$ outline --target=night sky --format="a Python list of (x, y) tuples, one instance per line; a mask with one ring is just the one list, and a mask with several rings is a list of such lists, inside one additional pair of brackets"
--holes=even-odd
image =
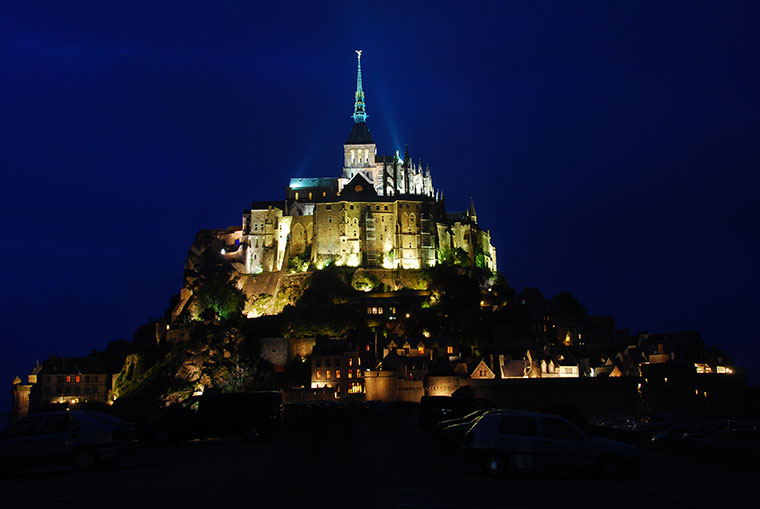
[(435, 186), (445, 191), (448, 210), (463, 210), (473, 196), (480, 223), (491, 230), (500, 269), (515, 289), (537, 285), (548, 298), (565, 289), (577, 296), (592, 314), (615, 315), (617, 327), (652, 332), (699, 330), (707, 344), (721, 346), (760, 383), (758, 317), (758, 170), (760, 166), (760, 13), (756, 2), (423, 2), (384, 2), (374, 6), (367, 2), (288, 2), (278, 9), (255, 2), (118, 2), (3, 2), (0, 11), (0, 159), (2, 177), (0, 395), (0, 409), (10, 408), (10, 381), (50, 355), (84, 355), (116, 338), (130, 339), (136, 326), (161, 313), (181, 287), (184, 259), (198, 229), (240, 225), (242, 211), (252, 201), (282, 199), (290, 176), (338, 177), (343, 145), (352, 125), (356, 49), (361, 49), (369, 127), (381, 155), (408, 147), (413, 158), (430, 164)]

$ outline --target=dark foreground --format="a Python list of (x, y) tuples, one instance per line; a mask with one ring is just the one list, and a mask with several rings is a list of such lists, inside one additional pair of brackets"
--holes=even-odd
[(731, 464), (721, 464), (644, 451), (642, 471), (636, 477), (616, 482), (579, 475), (514, 474), (492, 479), (461, 460), (455, 451), (440, 448), (432, 434), (417, 428), (415, 408), (403, 407), (393, 409), (379, 409), (372, 413), (324, 421), (305, 430), (285, 430), (261, 443), (248, 443), (241, 440), (217, 440), (195, 441), (164, 447), (146, 446), (114, 468), (81, 474), (67, 468), (15, 471), (0, 480), (0, 507), (138, 507), (141, 503), (146, 507), (223, 507), (231, 503), (246, 507), (412, 508), (581, 507), (709, 507), (750, 499), (757, 474)]

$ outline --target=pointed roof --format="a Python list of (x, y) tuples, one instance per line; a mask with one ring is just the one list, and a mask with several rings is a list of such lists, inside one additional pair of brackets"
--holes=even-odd
[(371, 137), (368, 126), (363, 122), (358, 123), (354, 123), (348, 138), (345, 144), (347, 145), (368, 144), (375, 144)]
[(470, 197), (470, 204), (469, 209), (467, 213), (468, 217), (470, 217), (473, 221), (473, 222), (477, 223), (477, 216), (475, 211), (474, 202), (472, 197)]
[[(495, 374), (486, 363), (482, 358), (478, 364), (470, 375), (470, 378), (477, 379), (493, 379), (497, 376)], [(480, 375), (481, 370), (484, 374)]]

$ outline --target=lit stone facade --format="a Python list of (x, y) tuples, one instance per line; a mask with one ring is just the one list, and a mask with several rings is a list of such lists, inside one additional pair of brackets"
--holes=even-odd
[(496, 254), (491, 242), (490, 233), (479, 226), (472, 201), (467, 212), (447, 213), (443, 193), (434, 189), (429, 166), (423, 170), (422, 163), (414, 164), (407, 150), (404, 155), (379, 156), (367, 126), (361, 77), (361, 62), (359, 53), (354, 123), (344, 147), (343, 167), (339, 178), (295, 178), (290, 180), (285, 201), (277, 202), (256, 202), (243, 213), (240, 247), (234, 253), (248, 274), (288, 269), (288, 259), (298, 256), (301, 263), (320, 268), (328, 264), (353, 266), (413, 269), (435, 266), (446, 253), (460, 249), (477, 265), (496, 271)]

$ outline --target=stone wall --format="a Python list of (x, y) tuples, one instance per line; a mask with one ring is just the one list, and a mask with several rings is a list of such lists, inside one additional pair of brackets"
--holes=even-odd
[(297, 356), (304, 357), (311, 355), (313, 349), (316, 344), (316, 338), (288, 338), (288, 360), (291, 360)]
[(260, 357), (275, 365), (284, 366), (289, 359), (289, 340), (286, 338), (260, 338), (258, 341), (260, 349)]

